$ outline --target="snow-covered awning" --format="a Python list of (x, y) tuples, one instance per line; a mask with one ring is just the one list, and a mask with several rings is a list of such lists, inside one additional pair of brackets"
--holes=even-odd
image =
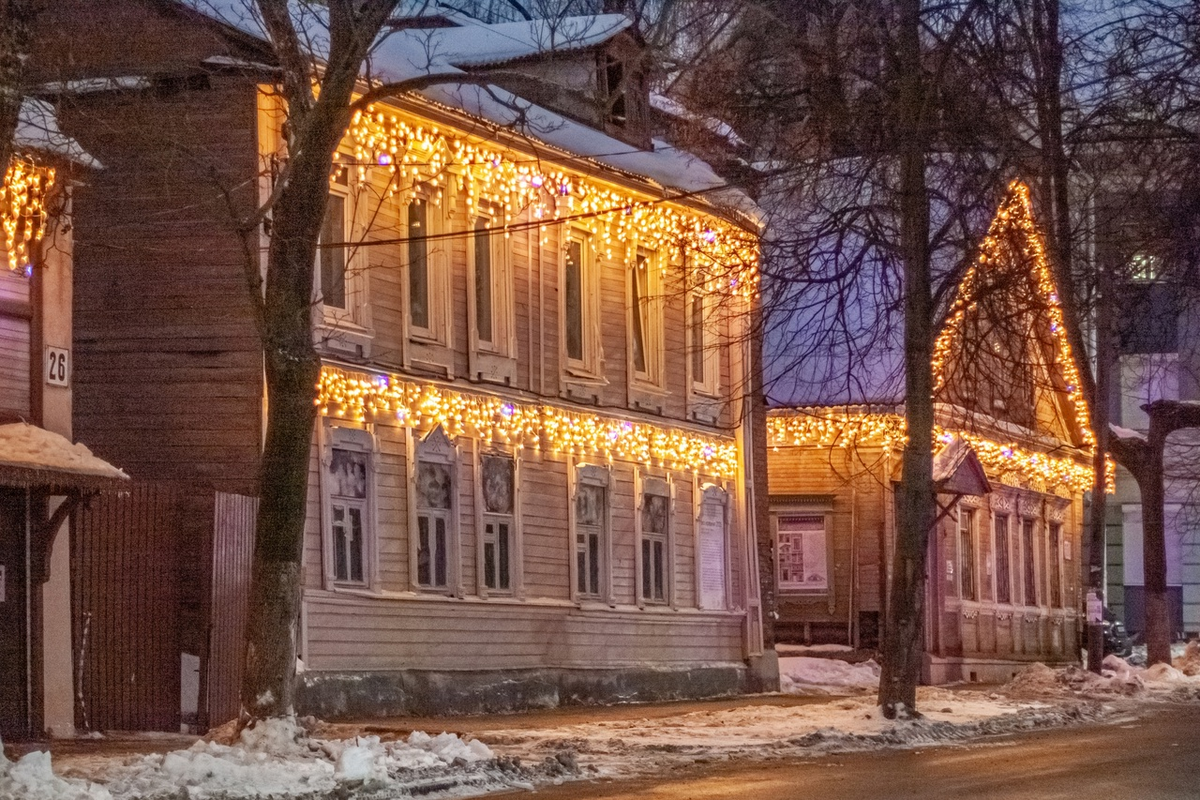
[(984, 468), (970, 444), (959, 435), (953, 434), (945, 445), (933, 457), (933, 481), (937, 492), (965, 496), (980, 496), (988, 494), (991, 490)]
[(131, 479), (124, 471), (95, 456), (85, 445), (72, 443), (61, 435), (24, 422), (0, 425), (0, 486), (27, 488), (45, 488), (53, 490), (88, 489), (119, 489)]
[(14, 136), (14, 143), (18, 150), (31, 150), (67, 160), (92, 168), (101, 168), (100, 162), (88, 153), (76, 140), (61, 131), (53, 105), (47, 102), (32, 98), (25, 98), (22, 103)]

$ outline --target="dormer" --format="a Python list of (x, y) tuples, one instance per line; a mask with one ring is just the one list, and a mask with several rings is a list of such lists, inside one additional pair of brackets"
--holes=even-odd
[(544, 41), (520, 57), (464, 66), (471, 72), (487, 76), (492, 82), (537, 105), (587, 125), (642, 149), (651, 147), (651, 129), (648, 85), (644, 63), (644, 40), (614, 14), (597, 17), (570, 18), (560, 22), (551, 34), (543, 34)]

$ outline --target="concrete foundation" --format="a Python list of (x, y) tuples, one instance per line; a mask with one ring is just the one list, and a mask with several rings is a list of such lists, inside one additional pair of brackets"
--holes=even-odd
[[(640, 668), (605, 670), (544, 669), (501, 671), (403, 671), (348, 673), (311, 672), (303, 674), (297, 691), (296, 712), (329, 720), (370, 717), (493, 714), (555, 707), (694, 699), (739, 695), (754, 689), (746, 666), (738, 664), (677, 668)], [(777, 663), (774, 682), (778, 683)]]
[[(991, 684), (1004, 683), (1035, 662), (997, 659), (963, 658), (942, 658), (926, 655), (923, 660), (921, 682), (926, 685), (941, 685), (953, 683), (987, 683)], [(1048, 662), (1047, 666), (1058, 668), (1077, 662), (1063, 661), (1065, 662)]]

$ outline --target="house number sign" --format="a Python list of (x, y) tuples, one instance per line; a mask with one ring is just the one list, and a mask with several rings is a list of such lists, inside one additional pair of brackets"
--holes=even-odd
[(65, 387), (69, 385), (70, 371), (70, 349), (48, 346), (46, 358), (46, 373), (45, 382), (49, 385)]

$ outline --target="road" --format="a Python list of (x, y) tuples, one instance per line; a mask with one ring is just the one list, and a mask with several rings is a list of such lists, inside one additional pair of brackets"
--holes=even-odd
[(747, 798), (751, 800), (795, 800), (800, 797), (845, 800), (887, 800), (897, 798), (991, 800), (995, 798), (1036, 800), (1100, 798), (1104, 800), (1195, 800), (1200, 797), (1200, 706), (1151, 706), (1137, 714), (1100, 724), (989, 738), (968, 745), (855, 754), (786, 761), (728, 763), (720, 767), (684, 769), (652, 779), (605, 782), (576, 782), (537, 790), (535, 800), (709, 800), (713, 798)]

